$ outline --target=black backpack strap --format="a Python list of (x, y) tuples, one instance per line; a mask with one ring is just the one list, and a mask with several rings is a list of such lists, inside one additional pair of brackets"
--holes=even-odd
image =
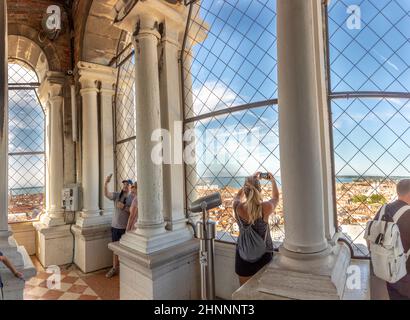
[(236, 208), (234, 208), (233, 211), (234, 211), (235, 219), (236, 219), (240, 229), (244, 229), (244, 226), (241, 220), (240, 219), (240, 218), (236, 211)]

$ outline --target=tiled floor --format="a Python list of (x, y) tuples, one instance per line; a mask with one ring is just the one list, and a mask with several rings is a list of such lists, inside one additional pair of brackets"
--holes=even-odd
[(119, 277), (117, 276), (111, 279), (105, 277), (106, 270), (104, 270), (89, 274), (83, 274), (76, 266), (66, 267), (61, 267), (61, 284), (53, 289), (49, 289), (50, 285), (47, 285), (47, 279), (50, 279), (51, 274), (47, 273), (36, 258), (32, 257), (33, 262), (37, 269), (37, 276), (29, 280), (26, 284), (24, 295), (25, 300), (119, 300)]

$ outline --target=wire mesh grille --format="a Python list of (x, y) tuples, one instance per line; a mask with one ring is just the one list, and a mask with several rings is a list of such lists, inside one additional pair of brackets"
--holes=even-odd
[[(192, 63), (185, 63), (185, 81), (186, 85), (185, 94), (186, 108), (185, 113), (189, 116), (195, 116), (223, 109), (254, 102), (267, 100), (277, 97), (277, 66), (276, 43), (276, 1), (259, 0), (251, 1), (236, 1), (232, 0), (218, 1), (203, 0), (194, 5), (194, 13), (188, 36), (188, 42), (186, 62), (191, 59)], [(204, 29), (208, 29), (206, 38), (202, 43), (198, 43), (200, 34)], [(203, 23), (198, 28), (198, 19), (203, 19)]]
[(24, 84), (32, 84), (38, 81), (36, 74), (24, 64), (20, 63), (9, 63), (9, 121), (9, 222), (23, 221), (35, 219), (44, 208), (45, 188), (45, 116), (35, 90), (31, 88), (24, 88)]
[(333, 123), (336, 187), (336, 196), (339, 227), (353, 244), (356, 255), (365, 256), (369, 253), (363, 238), (365, 225), (368, 220), (372, 219), (382, 204), (396, 199), (395, 185), (400, 179), (410, 177), (409, 140), (410, 111), (409, 107), (410, 71), (408, 59), (410, 52), (410, 2), (397, 0), (363, 1), (333, 0), (328, 8), (328, 24), (331, 84), (331, 104)]
[[(331, 2), (328, 13), (329, 19), (330, 56), (332, 63), (331, 73), (332, 83), (332, 91), (371, 91), (410, 92), (410, 64), (407, 58), (410, 53), (410, 32), (408, 27), (410, 22), (410, 5), (408, 1), (396, 0), (384, 0), (376, 1), (364, 0), (360, 1), (336, 0)], [(346, 15), (347, 9), (352, 14)]]
[(119, 72), (118, 77), (116, 97), (115, 122), (116, 142), (116, 166), (117, 186), (119, 186), (124, 179), (136, 179), (136, 129), (135, 90), (135, 73), (133, 47), (129, 45), (118, 55), (118, 64)]
[[(189, 26), (188, 44), (183, 66), (184, 72), (186, 132), (194, 131), (194, 137), (191, 141), (195, 150), (195, 165), (186, 165), (186, 188), (188, 204), (199, 197), (218, 191), (222, 194), (223, 206), (211, 212), (212, 218), (218, 222), (218, 241), (236, 242), (238, 227), (233, 216), (232, 206), (233, 198), (245, 182), (245, 177), (259, 171), (263, 172), (270, 171), (275, 175), (280, 185), (278, 124), (277, 95), (276, 22), (276, 1), (216, 1), (204, 0), (194, 4), (192, 20)], [(271, 217), (271, 228), (274, 241), (280, 241), (284, 238), (282, 203), (280, 203), (275, 215)], [(271, 197), (271, 186), (267, 184), (263, 186), (264, 199)], [(202, 40), (204, 29), (207, 36)]]

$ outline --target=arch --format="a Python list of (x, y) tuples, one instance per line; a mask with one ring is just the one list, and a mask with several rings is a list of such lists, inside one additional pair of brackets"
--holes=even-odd
[(48, 71), (61, 71), (61, 63), (57, 53), (57, 51), (52, 42), (47, 39), (40, 41), (37, 30), (25, 25), (9, 24), (8, 49), (8, 58), (11, 60), (20, 60), (25, 62), (31, 66), (35, 70), (39, 77), (40, 82), (44, 80), (45, 76)]
[(21, 61), (29, 65), (36, 73), (38, 77), (40, 82), (44, 79), (46, 74), (50, 70), (48, 60), (45, 54), (41, 48), (35, 43), (26, 37), (12, 35), (8, 37), (9, 53), (8, 61)]
[(98, 0), (88, 4), (89, 8), (88, 13), (83, 31), (83, 38), (81, 42), (81, 60), (88, 62), (105, 65), (110, 65), (111, 61), (116, 57), (118, 45), (122, 37), (122, 31), (114, 26), (113, 23), (115, 16), (115, 12), (114, 8), (117, 0)]

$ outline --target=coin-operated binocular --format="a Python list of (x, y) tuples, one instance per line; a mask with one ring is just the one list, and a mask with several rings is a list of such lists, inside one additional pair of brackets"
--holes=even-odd
[(200, 239), (200, 252), (201, 278), (201, 290), (202, 300), (215, 300), (215, 283), (214, 260), (214, 241), (216, 237), (216, 222), (209, 219), (209, 213), (208, 211), (220, 206), (222, 202), (220, 193), (216, 193), (211, 195), (201, 198), (192, 203), (191, 206), (190, 211), (194, 213), (202, 212), (202, 221), (199, 221), (196, 225), (196, 230), (197, 238)]

